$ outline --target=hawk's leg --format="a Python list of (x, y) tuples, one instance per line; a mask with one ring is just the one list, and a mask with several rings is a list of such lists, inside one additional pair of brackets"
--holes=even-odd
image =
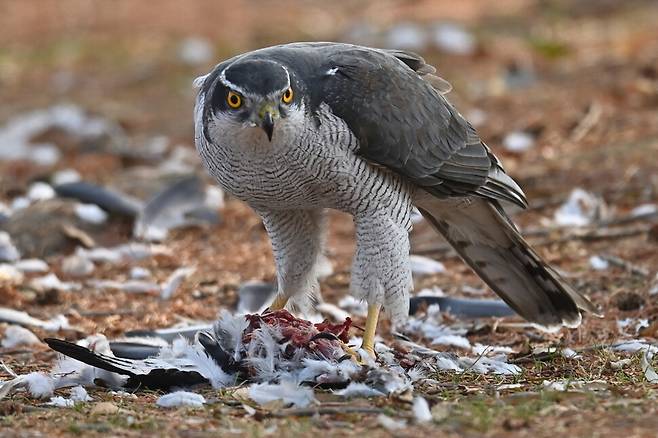
[(266, 229), (271, 240), (277, 272), (278, 294), (271, 306), (270, 310), (279, 310), (287, 306), (288, 300), (292, 298), (291, 306), (296, 310), (306, 313), (310, 310), (309, 306), (319, 299), (319, 287), (316, 270), (322, 251), (323, 241), (324, 215), (321, 209), (313, 210), (280, 210), (260, 211)]
[(377, 212), (373, 214), (355, 216), (357, 246), (352, 269), (351, 290), (355, 297), (365, 299), (368, 304), (368, 314), (362, 347), (374, 357), (374, 339), (380, 310), (382, 306), (394, 325), (404, 321), (408, 315), (409, 301), (409, 293), (412, 287), (412, 280), (409, 262), (409, 240), (406, 222), (400, 223), (395, 220), (398, 215), (387, 212)]
[(368, 305), (368, 311), (365, 329), (362, 343), (362, 347), (371, 357), (375, 357), (374, 345), (377, 325), (380, 311), (381, 307), (379, 304)]
[(281, 294), (278, 294), (275, 298), (274, 300), (268, 308), (269, 310), (274, 311), (284, 309), (289, 299), (289, 297), (285, 295)]

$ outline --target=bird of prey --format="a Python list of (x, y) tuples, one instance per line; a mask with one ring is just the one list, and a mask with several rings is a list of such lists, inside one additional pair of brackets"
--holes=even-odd
[(249, 204), (262, 218), (272, 243), (277, 271), (278, 294), (271, 308), (276, 309), (317, 296), (317, 270), (322, 259), (326, 208), (351, 213), (355, 224), (356, 249), (351, 270), (351, 293), (368, 302), (368, 313), (362, 347), (374, 357), (374, 337), (381, 307), (395, 325), (407, 317), (412, 281), (409, 258), (410, 216), (414, 205), (486, 284), (524, 318), (546, 328), (575, 327), (581, 323), (581, 310), (597, 312), (591, 301), (570, 286), (529, 247), (501, 206), (502, 202), (527, 207), (525, 195), (470, 124), (443, 96), (446, 82), (433, 74), (436, 70), (415, 53), (338, 43), (291, 43), (248, 52), (226, 60), (195, 82), (199, 89), (195, 107), (195, 144), (206, 168), (224, 190)]

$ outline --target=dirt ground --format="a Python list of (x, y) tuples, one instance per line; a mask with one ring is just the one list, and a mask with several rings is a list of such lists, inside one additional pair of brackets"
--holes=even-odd
[[(87, 110), (118, 122), (137, 143), (158, 134), (191, 149), (193, 140), (191, 80), (228, 55), (261, 46), (296, 40), (354, 40), (362, 28), (383, 29), (368, 38), (384, 42), (386, 29), (401, 21), (426, 25), (455, 19), (475, 36), (476, 48), (465, 56), (430, 46), (420, 51), (454, 87), (449, 97), (465, 116), (478, 119), (477, 130), (528, 195), (530, 208), (513, 216), (531, 244), (604, 312), (603, 319), (587, 315), (579, 328), (549, 335), (488, 320), (468, 336), (472, 341), (515, 348), (523, 374), (511, 377), (438, 372), (439, 386), (416, 388), (431, 404), (434, 422), (389, 431), (376, 420), (380, 413), (412, 419), (409, 401), (395, 398), (346, 402), (322, 393), (320, 412), (260, 409), (250, 417), (231, 390), (202, 392), (211, 403), (202, 409), (162, 410), (153, 403), (159, 394), (142, 390), (133, 398), (113, 396), (104, 390), (90, 390), (90, 396), (120, 407), (112, 414), (94, 413), (92, 404), (61, 411), (20, 395), (0, 402), (0, 433), (4, 436), (143, 436), (270, 435), (293, 436), (390, 436), (478, 436), (503, 437), (606, 436), (655, 437), (658, 429), (657, 385), (647, 382), (636, 354), (627, 366), (617, 369), (610, 364), (626, 357), (605, 347), (624, 337), (617, 324), (619, 320), (647, 318), (649, 326), (638, 335), (654, 343), (658, 337), (658, 294), (650, 294), (658, 267), (658, 222), (656, 217), (627, 219), (633, 207), (658, 202), (658, 4), (650, 1), (435, 1), (335, 2), (330, 9), (321, 2), (299, 1), (256, 2), (240, 1), (146, 2), (20, 1), (0, 0), (0, 123), (20, 112), (61, 102), (74, 102)], [(221, 308), (235, 305), (237, 287), (246, 280), (273, 281), (274, 271), (269, 242), (258, 217), (239, 201), (228, 198), (220, 226), (177, 230), (165, 241), (172, 254), (140, 262), (162, 280), (173, 267), (195, 263), (198, 269), (169, 302), (153, 296), (88, 290), (45, 297), (23, 288), (0, 284), (0, 304), (43, 317), (62, 312), (86, 334), (100, 332), (110, 337), (132, 329), (167, 327), (183, 319), (212, 320)], [(481, 288), (483, 283), (421, 223), (412, 233), (413, 251), (444, 261), (448, 272), (423, 279), (415, 288), (439, 286), (448, 294), (463, 295), (463, 285)], [(335, 272), (321, 284), (325, 300), (336, 303), (348, 291), (350, 258), (353, 250), (351, 218), (332, 212), (328, 245)], [(555, 210), (577, 186), (601, 197), (607, 206), (607, 218), (581, 229), (549, 226)], [(58, 168), (74, 167), (87, 180), (104, 183), (131, 163), (109, 153), (68, 150)], [(0, 199), (5, 201), (50, 171), (29, 164), (0, 161)], [(19, 373), (49, 369), (55, 354), (46, 348), (0, 350), (1, 359)], [(205, 37), (215, 47), (212, 60), (190, 66), (177, 59), (178, 43), (186, 36)], [(541, 346), (567, 346), (583, 354), (579, 360), (551, 356), (524, 360), (524, 353)], [(507, 135), (515, 130), (531, 134), (534, 145), (514, 153), (503, 147)], [(600, 271), (590, 267), (590, 256), (614, 256), (622, 262)], [(546, 391), (544, 380), (585, 381), (564, 392)], [(120, 241), (131, 229), (124, 223), (112, 222), (106, 241)], [(128, 266), (102, 267), (96, 274), (110, 279), (124, 276)], [(63, 331), (59, 336), (75, 340), (83, 334)], [(344, 413), (323, 413), (337, 405)], [(55, 264), (63, 255), (47, 258)]]

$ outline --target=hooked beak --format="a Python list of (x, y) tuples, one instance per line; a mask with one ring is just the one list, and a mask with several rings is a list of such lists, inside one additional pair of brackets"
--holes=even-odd
[(259, 111), (260, 125), (265, 132), (267, 136), (269, 141), (271, 142), (273, 134), (274, 124), (275, 120), (279, 118), (279, 113), (278, 109), (272, 103), (268, 103), (263, 105)]
[(265, 132), (267, 136), (269, 141), (271, 142), (273, 133), (274, 126), (274, 122), (272, 114), (268, 111), (261, 120), (262, 120), (261, 125), (262, 128)]

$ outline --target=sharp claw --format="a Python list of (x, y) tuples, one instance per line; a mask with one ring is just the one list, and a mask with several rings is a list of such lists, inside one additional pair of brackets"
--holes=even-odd
[[(358, 351), (354, 349), (345, 343), (341, 341), (342, 346), (346, 353), (346, 355), (340, 358), (339, 362), (344, 360), (350, 358), (355, 361), (358, 365), (363, 366), (367, 366), (369, 361), (363, 360), (361, 356)], [(366, 349), (367, 353), (374, 359), (376, 358), (374, 351)]]

